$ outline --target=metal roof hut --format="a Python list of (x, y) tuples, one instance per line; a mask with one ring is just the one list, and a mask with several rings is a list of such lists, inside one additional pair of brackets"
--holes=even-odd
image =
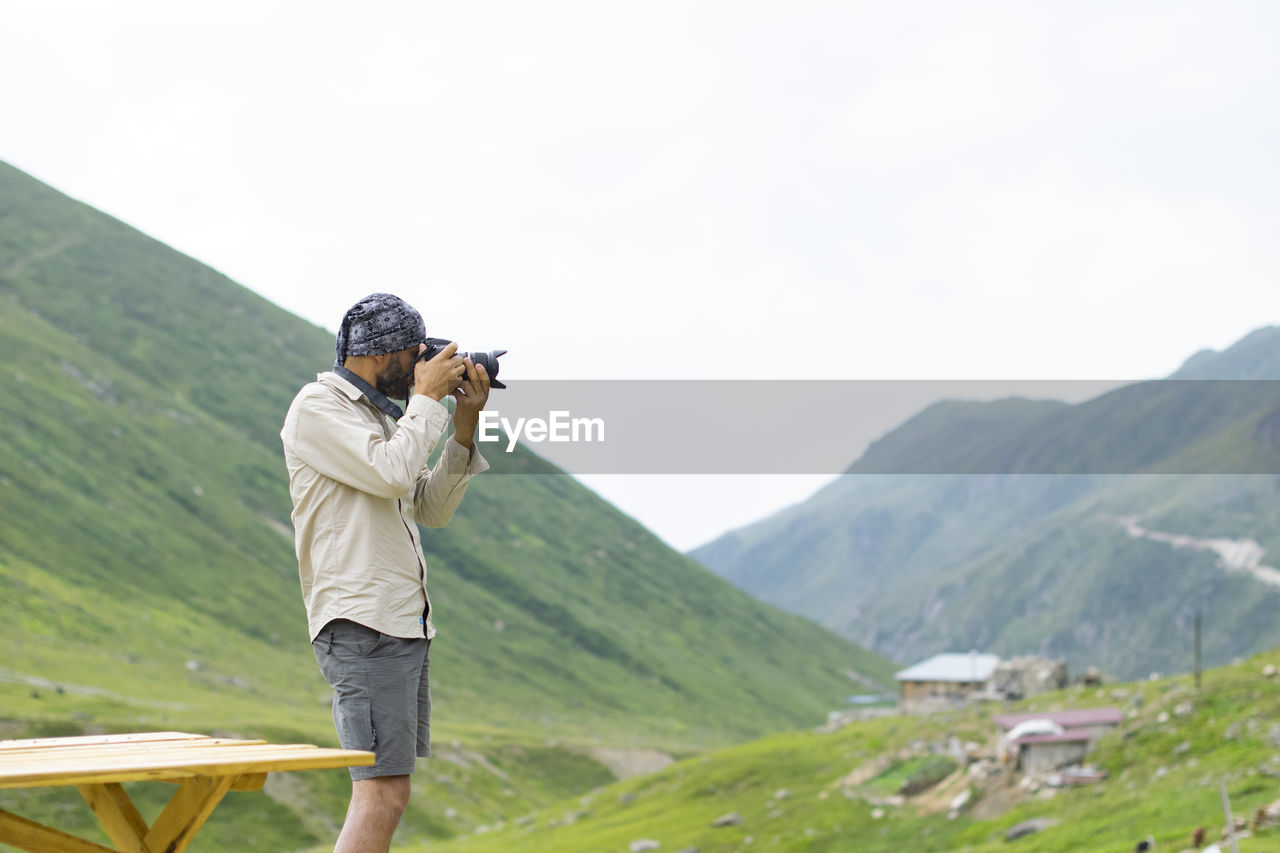
[[(1041, 774), (1079, 762), (1091, 752), (1098, 739), (1118, 725), (1123, 719), (1122, 711), (1113, 707), (1050, 712), (1013, 714), (996, 716), (994, 720), (1003, 732), (998, 742), (997, 753), (1002, 763), (1010, 763), (1027, 774)], [(1054, 724), (1055, 730), (1022, 735), (1019, 726), (1032, 721), (1040, 721)]]
[(974, 653), (941, 653), (897, 673), (894, 680), (898, 681), (900, 706), (906, 713), (926, 713), (930, 711), (963, 706), (971, 694), (989, 691), (999, 659), (996, 655)]

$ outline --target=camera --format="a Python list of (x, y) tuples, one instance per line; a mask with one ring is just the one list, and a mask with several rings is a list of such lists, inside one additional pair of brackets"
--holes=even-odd
[[(474, 365), (479, 366), (483, 365), (490, 379), (490, 388), (504, 389), (508, 387), (497, 379), (499, 368), (498, 358), (508, 352), (507, 350), (492, 350), (488, 352), (464, 352), (460, 350), (454, 354), (464, 358), (469, 358)], [(426, 348), (415, 360), (429, 360), (443, 350), (451, 341), (445, 338), (427, 338), (425, 342)]]

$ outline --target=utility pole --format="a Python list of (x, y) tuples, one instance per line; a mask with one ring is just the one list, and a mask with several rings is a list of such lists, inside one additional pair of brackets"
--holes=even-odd
[(1194, 622), (1194, 660), (1195, 686), (1198, 693), (1201, 687), (1202, 662), (1201, 647), (1201, 627), (1202, 623), (1201, 612), (1197, 610)]

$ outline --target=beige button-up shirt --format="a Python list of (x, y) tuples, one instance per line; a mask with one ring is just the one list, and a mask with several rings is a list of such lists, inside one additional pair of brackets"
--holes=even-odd
[(292, 515), (300, 578), (311, 639), (332, 619), (346, 618), (395, 637), (434, 637), (426, 586), (427, 574), (416, 523), (443, 528), (459, 505), (469, 480), (490, 467), (481, 455), (450, 439), (433, 468), (426, 468), (428, 458), (446, 430), (450, 416), (446, 406), (423, 395), (413, 394), (399, 422), (382, 412), (351, 382), (334, 372), (325, 372), (300, 390), (290, 406), (281, 434), (294, 509)]

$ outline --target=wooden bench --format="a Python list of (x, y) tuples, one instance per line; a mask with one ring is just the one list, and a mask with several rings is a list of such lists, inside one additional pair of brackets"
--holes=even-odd
[[(0, 809), (0, 842), (33, 853), (177, 853), (184, 850), (228, 790), (262, 790), (268, 772), (370, 765), (376, 760), (373, 752), (321, 748), (308, 744), (273, 744), (258, 740), (238, 740), (175, 732), (0, 741), (0, 789), (68, 785), (76, 786), (94, 812), (115, 848), (108, 848)], [(148, 827), (120, 783), (131, 781), (177, 782), (179, 787), (153, 825)]]

